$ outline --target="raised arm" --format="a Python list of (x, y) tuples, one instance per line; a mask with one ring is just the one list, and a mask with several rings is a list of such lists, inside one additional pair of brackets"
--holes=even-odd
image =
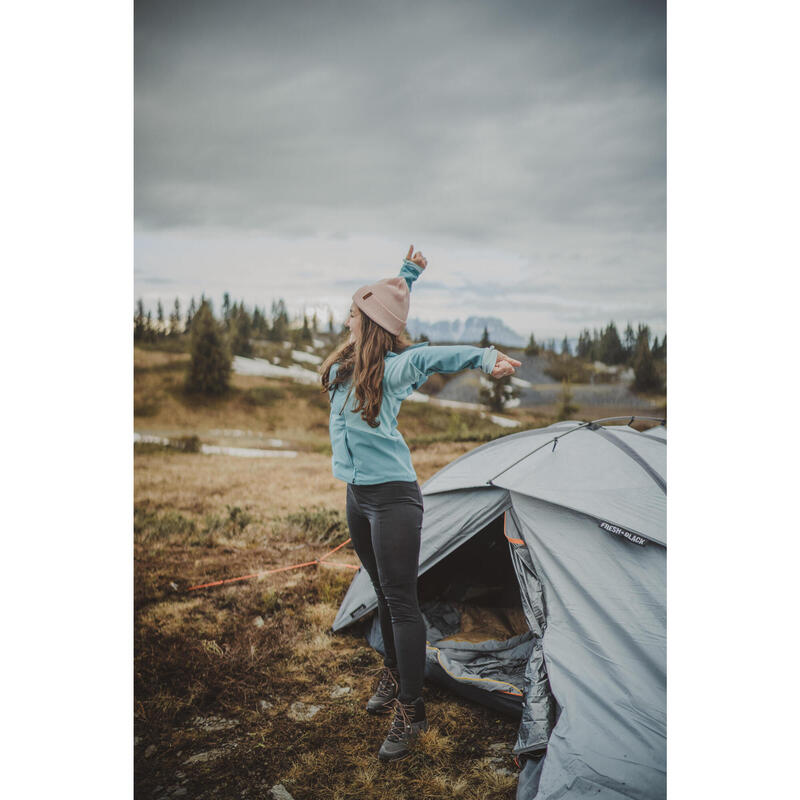
[(422, 268), (413, 262), (407, 259), (405, 259), (399, 273), (399, 276), (405, 279), (409, 289), (411, 292), (412, 284), (419, 276), (422, 272)]
[(400, 271), (399, 276), (405, 279), (410, 293), (413, 281), (417, 279), (421, 273), (427, 266), (427, 260), (423, 255), (421, 251), (414, 252), (412, 244), (409, 248)]

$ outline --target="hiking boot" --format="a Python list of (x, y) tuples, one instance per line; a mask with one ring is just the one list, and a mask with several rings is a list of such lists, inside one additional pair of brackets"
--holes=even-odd
[(375, 671), (380, 673), (377, 687), (374, 693), (367, 702), (366, 709), (370, 714), (386, 714), (391, 711), (390, 703), (399, 694), (399, 673), (397, 669), (384, 666)]
[(425, 707), (422, 697), (418, 697), (410, 703), (403, 703), (398, 697), (391, 701), (394, 712), (394, 716), (389, 733), (382, 745), (378, 754), (381, 761), (387, 762), (401, 759), (409, 755), (417, 736), (428, 729), (428, 723), (425, 716)]

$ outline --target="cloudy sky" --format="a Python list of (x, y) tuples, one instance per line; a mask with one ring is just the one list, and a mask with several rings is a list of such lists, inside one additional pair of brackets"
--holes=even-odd
[(269, 309), (273, 298), (283, 297), (292, 313), (316, 310), (326, 322), (329, 308), (340, 322), (357, 287), (396, 274), (410, 243), (425, 253), (430, 265), (413, 289), (411, 315), (430, 321), (478, 315), (497, 316), (523, 336), (559, 338), (608, 323), (646, 322), (659, 337), (666, 331), (666, 120), (664, 3), (645, 0), (426, 0), (330, 0), (211, 0), (135, 1), (135, 295), (153, 310), (159, 296), (167, 307), (203, 292), (219, 306), (223, 292)]

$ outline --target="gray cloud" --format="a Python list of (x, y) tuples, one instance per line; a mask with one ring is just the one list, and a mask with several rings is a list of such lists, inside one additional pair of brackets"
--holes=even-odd
[(613, 297), (622, 287), (637, 284), (665, 295), (665, 23), (663, 2), (574, 0), (551, 2), (281, 2), (159, 0), (135, 3), (135, 203), (137, 231), (154, 235), (159, 231), (220, 229), (301, 239), (366, 235), (497, 249), (520, 261), (519, 271), (496, 274), (498, 291), (533, 282), (547, 292)]

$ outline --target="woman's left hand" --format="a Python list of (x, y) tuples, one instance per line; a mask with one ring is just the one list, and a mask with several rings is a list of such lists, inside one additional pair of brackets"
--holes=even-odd
[(412, 258), (413, 248), (413, 243), (409, 248), (409, 250), (406, 256), (406, 259), (411, 261), (421, 268), (423, 271), (426, 267), (428, 262), (426, 258), (422, 254), (419, 250)]
[(515, 367), (521, 366), (521, 361), (515, 359), (499, 351), (498, 350), (495, 366), (491, 374), (495, 378), (500, 378), (515, 373)]

